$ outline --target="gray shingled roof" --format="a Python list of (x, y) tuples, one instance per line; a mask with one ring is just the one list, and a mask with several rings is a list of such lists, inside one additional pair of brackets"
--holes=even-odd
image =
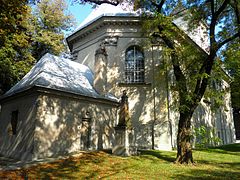
[(36, 64), (29, 73), (28, 73), (15, 85), (4, 95), (4, 97), (12, 95), (30, 88), (34, 86), (38, 86), (72, 93), (90, 97), (98, 98), (102, 98), (112, 100), (117, 100), (112, 96), (101, 96), (93, 87), (93, 74), (91, 70), (87, 66), (71, 61), (71, 60), (59, 57), (49, 54), (45, 54)]

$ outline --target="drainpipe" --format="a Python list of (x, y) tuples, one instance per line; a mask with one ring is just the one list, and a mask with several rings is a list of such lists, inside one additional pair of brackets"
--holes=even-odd
[(170, 100), (169, 85), (168, 78), (169, 74), (167, 64), (166, 67), (166, 84), (167, 100), (167, 109), (168, 119), (170, 131), (170, 138), (172, 150), (174, 148), (173, 145), (173, 140), (172, 135), (173, 137), (172, 128), (172, 124), (170, 116)]
[(155, 134), (154, 136), (155, 130), (154, 130), (156, 119), (156, 98), (155, 83), (155, 64), (153, 52), (153, 46), (155, 45), (152, 45), (152, 80), (153, 96), (153, 114), (154, 112), (153, 116), (152, 131), (152, 149), (154, 149), (155, 141)]
[(219, 108), (219, 115), (220, 121), (221, 131), (221, 135), (223, 143), (224, 145), (225, 143), (225, 138), (224, 131), (223, 122), (222, 115), (221, 108)]

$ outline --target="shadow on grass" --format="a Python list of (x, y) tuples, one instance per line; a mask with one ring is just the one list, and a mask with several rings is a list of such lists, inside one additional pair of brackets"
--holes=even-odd
[[(85, 163), (78, 163), (86, 161), (86, 157), (84, 156), (83, 159), (80, 159), (71, 157), (67, 159), (62, 160), (58, 160), (54, 162), (40, 165), (41, 166), (32, 167), (28, 170), (29, 172), (29, 176), (35, 177), (39, 177), (41, 179), (50, 179), (54, 178), (65, 179), (72, 179), (76, 178), (74, 175), (74, 173), (81, 171), (81, 167), (85, 165)], [(95, 158), (92, 158), (92, 156), (90, 154), (86, 156), (90, 159), (88, 160), (94, 162)], [(100, 159), (97, 160), (100, 161)]]
[(168, 162), (173, 162), (175, 161), (175, 157), (173, 157), (177, 154), (174, 152), (167, 152), (165, 153), (161, 151), (147, 150), (140, 150), (138, 151), (142, 154), (140, 155), (144, 155), (153, 156), (159, 159), (161, 159)]
[(240, 152), (240, 143), (235, 143), (237, 144), (231, 144), (220, 146), (212, 149), (219, 149), (230, 152)]
[[(176, 152), (171, 152), (148, 150), (144, 150), (138, 151), (142, 154), (140, 156), (126, 157), (119, 157), (111, 155), (110, 151), (101, 152), (87, 152), (77, 156), (70, 156), (69, 158), (55, 161), (50, 163), (41, 164), (25, 169), (14, 171), (10, 177), (10, 172), (5, 172), (6, 176), (2, 176), (0, 171), (0, 178), (4, 177), (6, 179), (23, 179), (27, 177), (30, 179), (97, 179), (101, 178), (112, 179), (116, 177), (119, 179), (129, 178), (133, 177), (137, 179), (153, 179), (161, 176), (164, 179), (234, 179), (240, 179), (240, 160), (238, 155), (228, 155), (218, 154), (218, 151), (227, 151), (223, 149), (231, 148), (229, 147), (223, 146), (221, 149), (220, 147), (212, 149), (210, 153), (200, 152), (199, 160), (195, 166), (187, 165), (176, 165), (171, 162), (175, 161)], [(230, 149), (229, 153), (238, 153), (238, 148), (232, 148)], [(149, 168), (149, 172), (144, 171)], [(239, 147), (239, 144), (233, 147)], [(144, 176), (140, 174), (144, 172)], [(160, 172), (162, 168), (163, 172)]]
[(238, 180), (240, 177), (240, 173), (238, 172), (230, 172), (227, 170), (223, 169), (205, 170), (195, 169), (191, 169), (191, 170), (183, 174), (174, 174), (170, 177), (173, 179), (184, 180), (202, 179), (203, 180)]
[(80, 177), (83, 179), (106, 179), (104, 178), (109, 179), (114, 179), (113, 177), (118, 175), (119, 173), (124, 172), (125, 172), (127, 175), (129, 171), (129, 176), (131, 173), (131, 169), (135, 168), (134, 167), (133, 165), (129, 166), (129, 165), (124, 166), (121, 164), (117, 165), (117, 166), (115, 165), (110, 167), (110, 169), (104, 171), (104, 172), (100, 170), (92, 169), (88, 176)]
[(198, 163), (198, 164), (207, 165), (211, 165), (215, 167), (222, 168), (226, 168), (224, 169), (228, 168), (230, 169), (234, 169), (237, 170), (240, 174), (240, 161), (238, 162), (226, 162), (218, 163), (210, 161), (203, 160), (199, 160)]
[[(129, 169), (134, 168), (130, 165), (129, 167), (128, 163), (124, 164), (123, 163), (122, 161), (117, 162), (113, 160), (114, 162), (115, 163), (111, 164), (111, 157), (108, 153), (100, 151), (100, 152), (85, 153), (81, 156), (77, 157), (71, 157), (62, 161), (62, 160), (57, 161), (52, 163), (53, 164), (48, 166), (51, 168), (46, 167), (46, 165), (41, 168), (40, 167), (37, 171), (33, 166), (34, 171), (35, 169), (35, 174), (32, 174), (32, 177), (40, 177), (40, 179), (53, 179), (51, 178), (58, 179), (98, 179), (99, 177), (104, 178), (110, 178), (120, 172), (125, 171), (127, 172)], [(103, 168), (105, 165), (107, 169), (103, 170)], [(109, 160), (110, 162), (106, 164)]]
[(235, 143), (237, 144), (232, 144), (224, 145), (216, 147), (212, 147), (207, 149), (201, 149), (197, 151), (212, 152), (224, 154), (239, 155), (240, 155), (240, 143)]
[[(101, 152), (92, 152), (87, 153), (84, 153), (84, 155), (76, 156), (77, 157), (70, 156), (69, 158), (57, 160), (53, 162), (43, 163), (34, 165), (28, 168), (23, 168), (19, 170), (12, 170), (0, 171), (0, 180), (1, 178), (20, 179), (35, 179), (36, 177), (39, 179), (76, 179), (75, 175), (81, 173), (82, 169), (84, 169), (85, 166), (90, 164), (93, 165), (99, 164), (103, 162), (105, 153)], [(89, 176), (89, 172), (93, 172), (95, 170), (91, 169), (91, 171), (82, 174), (86, 175), (84, 176)]]

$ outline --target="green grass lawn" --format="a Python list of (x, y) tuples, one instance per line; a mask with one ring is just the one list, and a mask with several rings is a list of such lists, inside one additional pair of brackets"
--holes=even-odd
[(141, 151), (141, 155), (129, 157), (120, 157), (111, 155), (104, 152), (97, 152), (85, 153), (76, 157), (75, 156), (64, 160), (60, 160), (50, 163), (41, 164), (25, 169), (14, 171), (0, 172), (0, 177), (6, 177), (14, 179), (23, 177), (26, 173), (29, 179), (185, 179), (236, 179), (240, 179), (240, 144), (229, 145), (200, 151), (194, 150), (194, 159), (196, 163), (195, 165), (179, 165), (173, 163), (177, 152), (155, 151)]

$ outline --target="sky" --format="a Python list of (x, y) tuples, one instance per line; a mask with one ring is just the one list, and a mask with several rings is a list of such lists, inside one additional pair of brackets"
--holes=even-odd
[(75, 17), (77, 23), (76, 26), (77, 28), (83, 20), (90, 14), (93, 9), (92, 10), (92, 6), (88, 5), (81, 5), (76, 3), (72, 4), (72, 2), (71, 4), (72, 0), (67, 0), (69, 6), (68, 8), (71, 14)]

